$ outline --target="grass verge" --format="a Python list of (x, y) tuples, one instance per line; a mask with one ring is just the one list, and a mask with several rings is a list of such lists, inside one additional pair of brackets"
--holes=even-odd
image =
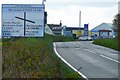
[(45, 37), (43, 38), (21, 38), (7, 39), (3, 39), (2, 46), (2, 57), (3, 61), (2, 70), (2, 77), (5, 78), (70, 78), (79, 79), (80, 77), (80, 75), (79, 74), (75, 72), (62, 61), (54, 54), (53, 45), (52, 43), (55, 41), (72, 41), (73, 39), (69, 37), (59, 36), (53, 36), (45, 34)]
[(120, 41), (116, 39), (97, 39), (96, 41), (95, 39), (93, 43), (99, 45), (113, 49), (120, 51), (120, 45), (117, 44), (120, 44)]

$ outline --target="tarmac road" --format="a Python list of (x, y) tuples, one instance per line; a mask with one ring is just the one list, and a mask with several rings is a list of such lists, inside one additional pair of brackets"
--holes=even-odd
[(90, 41), (81, 41), (77, 42), (57, 42), (55, 43), (56, 47), (56, 49), (59, 55), (63, 58), (76, 69), (79, 69), (80, 67), (80, 72), (86, 76), (88, 78), (118, 78), (118, 64), (120, 64), (120, 62), (118, 60), (118, 51), (111, 49), (96, 45), (92, 44), (92, 42)]
[(2, 46), (0, 44), (0, 80), (2, 79)]

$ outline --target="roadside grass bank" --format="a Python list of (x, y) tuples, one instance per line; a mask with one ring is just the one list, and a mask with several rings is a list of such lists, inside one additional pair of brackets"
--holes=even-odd
[(2, 44), (2, 39), (0, 37), (0, 47)]
[(93, 44), (95, 44), (99, 45), (113, 49), (120, 51), (120, 41), (116, 39), (97, 39), (93, 41)]
[(4, 39), (2, 41), (2, 59), (3, 63), (2, 68), (2, 77), (5, 78), (69, 78), (78, 79), (80, 80), (81, 76), (76, 72), (74, 71), (69, 67), (62, 61), (60, 60), (54, 52), (53, 47), (53, 42), (60, 41), (72, 41), (73, 39), (69, 37), (59, 36), (54, 36), (45, 34), (45, 37), (43, 38), (22, 38)]

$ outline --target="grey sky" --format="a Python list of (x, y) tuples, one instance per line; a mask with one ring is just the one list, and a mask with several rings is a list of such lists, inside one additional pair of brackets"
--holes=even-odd
[(46, 5), (46, 11), (48, 11), (48, 23), (59, 23), (60, 19), (61, 21), (62, 19), (63, 25), (67, 25), (69, 27), (78, 27), (79, 25), (79, 11), (83, 12), (82, 13), (82, 27), (85, 23), (89, 23), (90, 24), (90, 28), (88, 29), (91, 29), (95, 27), (103, 22), (110, 23), (112, 23), (112, 21), (114, 17), (117, 13), (118, 9), (117, 5), (119, 0), (113, 0), (115, 1), (111, 0), (50, 0), (45, 3)]
[[(59, 6), (59, 7), (62, 6), (60, 7), (64, 6), (77, 5), (84, 7), (112, 7), (116, 5), (118, 3), (116, 2), (81, 2), (77, 1), (79, 2), (49, 2), (48, 5), (53, 5), (54, 3), (54, 6)], [(46, 4), (47, 4), (47, 3), (46, 2)], [(59, 4), (60, 5), (58, 5), (58, 4)]]

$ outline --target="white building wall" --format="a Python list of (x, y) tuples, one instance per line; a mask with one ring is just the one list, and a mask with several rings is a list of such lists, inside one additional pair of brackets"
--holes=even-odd
[(45, 33), (52, 35), (55, 35), (49, 27), (48, 25), (45, 25)]

